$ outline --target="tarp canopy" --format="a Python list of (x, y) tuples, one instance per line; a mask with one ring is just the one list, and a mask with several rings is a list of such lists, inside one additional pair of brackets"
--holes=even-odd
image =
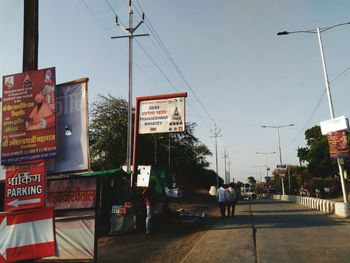
[(91, 172), (75, 174), (70, 174), (70, 176), (79, 177), (86, 177), (97, 176), (95, 177), (104, 176), (113, 175), (125, 177), (125, 176), (129, 176), (129, 174), (121, 169), (122, 168), (115, 168), (117, 169), (113, 169), (101, 171)]

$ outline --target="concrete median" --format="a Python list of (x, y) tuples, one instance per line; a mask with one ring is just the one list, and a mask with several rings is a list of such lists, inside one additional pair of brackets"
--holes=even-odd
[(330, 200), (321, 199), (319, 198), (309, 197), (290, 195), (272, 195), (272, 199), (291, 202), (294, 202), (304, 206), (309, 207), (313, 209), (321, 211), (327, 214), (335, 214), (335, 215), (343, 218), (346, 217), (350, 217), (348, 204), (340, 203), (342, 202), (337, 202)]

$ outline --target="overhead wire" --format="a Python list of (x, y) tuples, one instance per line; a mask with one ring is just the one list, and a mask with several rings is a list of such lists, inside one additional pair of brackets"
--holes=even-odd
[[(215, 124), (215, 121), (211, 115), (198, 97), (196, 93), (191, 86), (184, 75), (181, 69), (177, 64), (167, 48), (152, 25), (152, 24), (146, 15), (145, 19), (147, 28), (149, 29), (154, 36), (159, 46), (164, 53), (165, 55), (173, 66), (180, 78), (187, 87), (190, 90), (198, 104), (199, 104), (214, 124)], [(138, 0), (136, 0), (137, 4), (140, 9), (142, 13), (144, 13), (142, 8)], [(137, 7), (134, 4), (135, 9), (139, 14), (141, 17), (141, 14)]]
[[(173, 83), (165, 74), (161, 68), (159, 66), (154, 60), (152, 57), (147, 51), (141, 44), (138, 40), (135, 39), (136, 42), (146, 55), (156, 67), (158, 70), (169, 83), (178, 93), (179, 91)], [(210, 127), (206, 122), (198, 113), (191, 104), (188, 104), (191, 108), (196, 114), (202, 120), (205, 125), (210, 128)]]
[[(153, 64), (155, 65), (158, 70), (174, 89), (179, 92), (179, 91), (173, 83), (166, 75), (164, 72), (151, 56), (141, 44), (140, 42), (135, 39), (135, 40), (140, 47)], [(108, 30), (95, 14), (95, 13), (87, 4), (84, 0), (80, 0), (86, 8), (95, 19), (101, 26), (104, 30), (108, 37), (110, 37), (110, 33), (106, 30)], [(209, 129), (210, 125), (202, 118), (191, 104), (188, 104), (189, 106), (192, 110), (202, 121)], [(137, 63), (135, 63), (138, 68), (157, 86), (158, 85), (154, 80), (154, 79), (150, 77), (148, 73)], [(113, 13), (116, 17), (117, 16), (119, 15), (116, 13), (111, 5), (108, 0), (105, 0), (109, 8)], [(118, 45), (117, 44), (118, 47), (122, 52), (125, 56), (128, 56), (126, 52)], [(124, 4), (126, 3), (123, 0)]]
[[(95, 14), (96, 12), (91, 9), (86, 3), (84, 0), (80, 0), (89, 12), (95, 19), (100, 25), (104, 30), (107, 36), (110, 38), (110, 34), (108, 31), (109, 28), (105, 27), (105, 26), (98, 18)], [(154, 79), (136, 62), (134, 62), (138, 69), (141, 70), (150, 81), (157, 86), (158, 85)], [(120, 50), (125, 57), (128, 57), (128, 55), (126, 51), (119, 46), (121, 45), (116, 44), (116, 45)], [(106, 1), (109, 5), (108, 5), (111, 11), (116, 15), (116, 13), (113, 9), (111, 5)]]
[[(326, 93), (326, 89), (324, 89), (318, 101), (310, 115), (299, 132), (292, 141), (285, 146), (282, 147), (288, 147), (294, 143), (297, 139), (304, 131), (306, 127), (312, 119), (316, 113), (316, 112), (322, 101)], [(336, 84), (338, 80), (339, 81), (347, 76), (350, 72), (350, 66), (343, 71), (337, 75), (334, 79), (330, 81), (330, 84)], [(287, 160), (289, 157), (292, 153), (292, 151), (287, 155)]]

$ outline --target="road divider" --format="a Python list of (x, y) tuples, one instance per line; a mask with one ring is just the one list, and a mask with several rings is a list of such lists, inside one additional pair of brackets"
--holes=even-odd
[(272, 195), (272, 199), (277, 200), (292, 202), (294, 202), (304, 206), (309, 207), (313, 209), (321, 211), (327, 214), (334, 214), (339, 215), (336, 210), (336, 204), (337, 202), (331, 200), (327, 200), (318, 198), (290, 195)]

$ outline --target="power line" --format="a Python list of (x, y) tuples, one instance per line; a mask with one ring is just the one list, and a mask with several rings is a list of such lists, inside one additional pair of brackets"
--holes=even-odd
[[(152, 24), (148, 18), (147, 17), (145, 18), (146, 24), (146, 25), (154, 36), (159, 46), (173, 66), (180, 77), (180, 78), (189, 89), (192, 93), (198, 104), (202, 107), (204, 111), (215, 125), (215, 122), (213, 118), (201, 101), (185, 77), (182, 71), (179, 66), (178, 66), (165, 45), (152, 25)], [(138, 5), (142, 12), (142, 8), (139, 2), (137, 1)], [(137, 10), (136, 8), (137, 12), (140, 12)]]
[[(309, 117), (304, 124), (304, 125), (300, 130), (300, 131), (290, 143), (283, 147), (287, 147), (294, 143), (297, 139), (304, 131), (306, 127), (314, 116), (323, 99), (323, 98), (326, 93), (326, 89), (325, 88), (317, 103)], [(346, 77), (350, 72), (350, 67), (347, 68), (336, 76), (331, 82), (330, 80), (330, 84), (334, 84), (334, 86), (337, 82), (338, 81)], [(287, 155), (287, 160), (289, 157), (292, 153), (292, 151)]]
[[(159, 66), (154, 60), (144, 47), (142, 46), (140, 42), (135, 39), (136, 42), (146, 55), (156, 67), (158, 70), (169, 83), (178, 93), (179, 91), (169, 78), (168, 78)], [(202, 120), (205, 125), (210, 128), (210, 127), (206, 122), (198, 113), (190, 103), (189, 105), (196, 115)]]
[[(139, 45), (146, 55), (161, 73), (164, 77), (177, 92), (178, 90), (175, 86), (165, 74), (151, 56), (140, 43), (136, 40), (136, 43)], [(161, 48), (166, 50), (166, 53), (171, 57), (170, 53), (167, 50), (165, 46), (152, 26), (147, 18), (145, 18), (145, 21), (147, 21), (146, 25), (152, 32), (156, 37), (157, 42), (159, 43), (159, 41), (162, 43)], [(191, 104), (189, 104), (191, 108), (195, 113), (203, 122), (206, 126), (210, 128), (210, 127), (206, 122), (198, 113)], [(132, 4), (135, 8), (135, 9), (140, 16), (143, 17), (143, 11), (141, 6), (137, 0), (138, 5), (141, 10), (141, 14), (134, 4)], [(118, 16), (110, 4), (108, 0), (105, 0), (109, 7), (115, 15), (116, 16)], [(192, 92), (197, 100), (198, 100), (197, 96), (196, 95), (192, 89), (191, 90)], [(210, 117), (213, 120), (210, 115), (211, 114), (207, 113)], [(203, 105), (201, 106), (207, 111), (204, 107)]]

